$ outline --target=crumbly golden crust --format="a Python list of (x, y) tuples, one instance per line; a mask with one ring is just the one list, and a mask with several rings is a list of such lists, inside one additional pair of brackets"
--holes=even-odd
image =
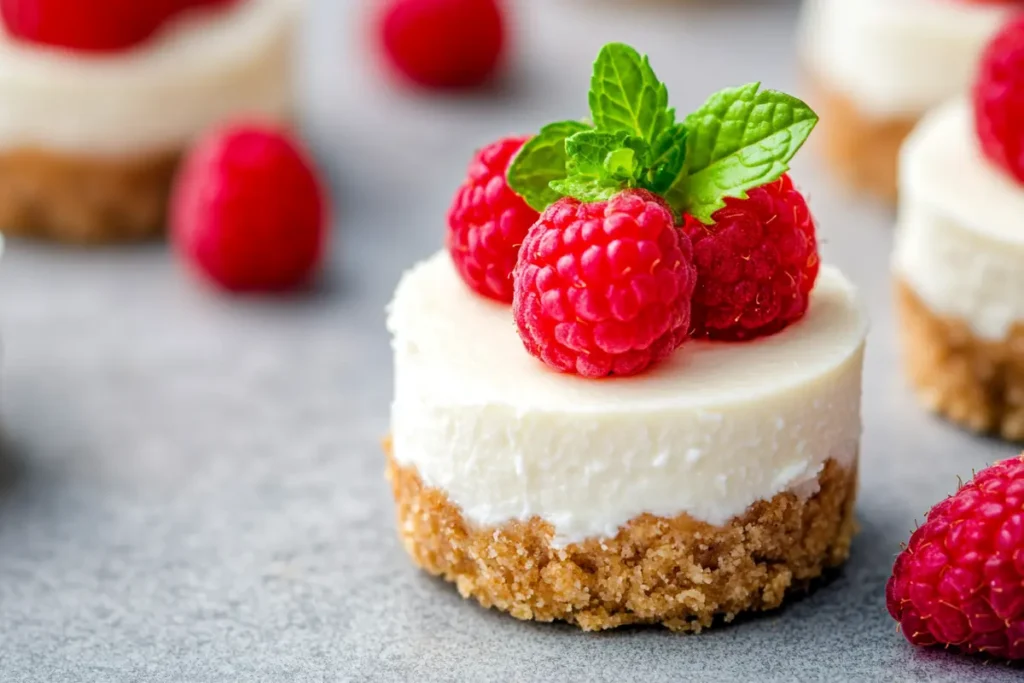
[(716, 616), (730, 622), (739, 612), (777, 608), (789, 592), (804, 588), (827, 568), (838, 566), (847, 559), (855, 525), (856, 468), (846, 469), (830, 459), (819, 477), (820, 492), (804, 501), (789, 492), (752, 505), (745, 514), (718, 528), (684, 515), (669, 519), (645, 514), (633, 519), (612, 539), (592, 540), (562, 548), (551, 548), (552, 526), (538, 519), (508, 523), (499, 528), (477, 528), (469, 524), (443, 492), (425, 486), (414, 467), (402, 467), (392, 458), (387, 444), (389, 478), (396, 501), (398, 527), (404, 546), (418, 566), (455, 584), (461, 594), (520, 618), (542, 621), (565, 620), (589, 631), (639, 623), (660, 623), (673, 630), (697, 632), (712, 625)]
[(137, 157), (113, 158), (68, 155), (37, 150), (19, 150), (0, 153), (0, 224), (7, 235), (46, 239), (75, 244), (92, 244), (141, 240), (159, 235), (164, 230), (167, 199), (179, 156), (178, 152), (156, 153)]
[(990, 341), (977, 338), (964, 321), (947, 318), (933, 313), (906, 282), (896, 278), (896, 296), (904, 363), (911, 382), (920, 400), (930, 409), (957, 424), (976, 432), (997, 434), (1008, 440), (1024, 441), (1024, 322), (1018, 323), (1003, 341)]
[(864, 113), (846, 96), (831, 88), (820, 79), (810, 78), (815, 107), (820, 115), (820, 123), (816, 135), (826, 161), (847, 184), (856, 189), (868, 192), (890, 202), (895, 202), (897, 196), (899, 152), (902, 144), (920, 119), (916, 116), (874, 117)]

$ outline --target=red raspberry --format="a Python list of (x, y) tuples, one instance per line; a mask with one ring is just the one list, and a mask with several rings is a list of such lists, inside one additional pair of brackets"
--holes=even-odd
[(0, 0), (0, 13), (9, 33), (18, 38), (29, 42), (83, 51), (101, 52), (123, 50), (143, 42), (179, 10), (175, 0)]
[(1024, 455), (995, 464), (982, 471), (953, 495), (931, 509), (924, 524), (913, 533), (907, 546), (897, 558), (886, 589), (886, 600), (889, 613), (900, 623), (903, 634), (912, 644), (924, 646), (939, 645), (950, 646), (967, 653), (982, 653), (1005, 659), (1024, 659)]
[(272, 291), (292, 288), (305, 283), (321, 259), (327, 225), (326, 196), (309, 157), (286, 133), (267, 126), (248, 124), (222, 128), (204, 137), (185, 159), (172, 196), (170, 223), (173, 240), (179, 253), (209, 280), (230, 291)]
[(983, 151), (988, 158), (1019, 181), (1024, 183), (1024, 15), (1009, 22), (991, 41), (983, 55), (973, 92), (976, 131)]
[(455, 88), (476, 86), (488, 80), (496, 69), (502, 57), (505, 40), (503, 13), (498, 0), (390, 0), (383, 5), (380, 21), (380, 33), (384, 55), (393, 69), (411, 83), (436, 88)]
[(528, 231), (540, 215), (509, 187), (505, 176), (508, 165), (528, 138), (507, 138), (496, 142), (479, 151), (469, 166), (468, 176), (457, 192), (448, 215), (447, 246), (459, 273), (469, 286), (479, 293), (503, 302), (511, 302), (513, 298), (512, 274), (521, 245)]
[(686, 217), (684, 229), (692, 240), (698, 281), (693, 301), (692, 336), (726, 340), (742, 340), (774, 333), (804, 316), (819, 268), (814, 222), (804, 198), (794, 187), (787, 174), (776, 181), (750, 191), (747, 199), (726, 198), (726, 206), (713, 214), (714, 224), (706, 225), (690, 216)]
[(606, 202), (584, 203), (568, 197), (550, 206), (530, 230), (522, 246), (514, 275), (514, 318), (527, 351), (555, 369), (588, 377), (636, 374), (671, 354), (686, 339), (696, 274), (691, 263), (692, 251), (688, 237), (674, 225), (672, 214), (661, 198), (642, 190), (626, 190)]

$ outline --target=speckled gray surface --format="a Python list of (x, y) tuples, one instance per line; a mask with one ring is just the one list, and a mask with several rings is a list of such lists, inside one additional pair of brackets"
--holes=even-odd
[(12, 245), (0, 269), (0, 319), (4, 339), (2, 415), (9, 435), (0, 482), (0, 681), (64, 681), (633, 680), (864, 680), (1019, 681), (1021, 671), (907, 647), (884, 611), (883, 588), (894, 553), (922, 513), (973, 469), (1014, 452), (1011, 446), (969, 437), (918, 411), (897, 371), (886, 267), (892, 215), (885, 209), (839, 193), (806, 151), (795, 169), (819, 217), (826, 257), (840, 264), (860, 286), (875, 318), (867, 367), (859, 534), (850, 563), (836, 580), (782, 611), (690, 638), (651, 628), (587, 635), (565, 626), (522, 623), (462, 601), (447, 585), (415, 572), (397, 542), (377, 439), (387, 431), (391, 369), (382, 311), (400, 270), (440, 245), (443, 212), (472, 147), (504, 132), (531, 130), (544, 120), (581, 114), (590, 58), (606, 39), (628, 40), (648, 50), (681, 109), (695, 104), (714, 87), (758, 78), (775, 87), (797, 87), (792, 41), (793, 3), (623, 10), (622, 4), (537, 0), (521, 4), (523, 49), (508, 85), (486, 96), (430, 99), (379, 88), (375, 74), (357, 65), (363, 52), (349, 0), (320, 0), (311, 26), (306, 85), (311, 134), (338, 190), (339, 229), (330, 276), (317, 294), (300, 301), (231, 301), (211, 295), (181, 276), (161, 246), (78, 253), (26, 244)]

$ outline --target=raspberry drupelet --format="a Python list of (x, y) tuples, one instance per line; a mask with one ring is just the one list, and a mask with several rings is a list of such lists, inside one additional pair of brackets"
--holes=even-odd
[(924, 524), (914, 532), (907, 546), (897, 558), (886, 591), (887, 608), (909, 642), (922, 646), (943, 645), (967, 652), (1014, 660), (1024, 659), (1024, 455), (995, 464), (980, 472), (956, 493), (932, 508)]
[(675, 226), (671, 212), (662, 199), (644, 190), (626, 190), (606, 201), (586, 203), (567, 197), (551, 205), (531, 228), (522, 247), (514, 278), (515, 296), (513, 311), (519, 333), (528, 351), (554, 369), (593, 378), (615, 375), (633, 375), (666, 357), (686, 339), (690, 316), (690, 302), (696, 278), (689, 238)]
[(506, 172), (509, 164), (528, 138), (509, 137), (492, 143), (478, 152), (470, 163), (467, 177), (456, 193), (448, 215), (447, 247), (462, 279), (476, 292), (502, 302), (511, 302), (513, 297), (512, 274), (520, 247), (530, 227), (540, 215), (507, 185)]
[(698, 281), (693, 300), (692, 337), (739, 341), (775, 333), (804, 316), (820, 266), (814, 222), (804, 198), (794, 187), (789, 175), (782, 175), (778, 180), (750, 191), (747, 199), (725, 198), (726, 206), (713, 214), (711, 226), (687, 215), (683, 228), (692, 241)]
[(1020, 182), (1024, 182), (1024, 15), (1007, 24), (989, 45), (982, 57), (980, 68), (973, 92), (976, 131), (982, 148), (986, 156)]

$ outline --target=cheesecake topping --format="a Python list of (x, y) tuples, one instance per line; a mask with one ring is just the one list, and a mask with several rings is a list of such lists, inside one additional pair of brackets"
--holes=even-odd
[[(458, 272), (471, 290), (502, 302), (512, 298), (514, 321), (526, 350), (554, 370), (595, 378), (634, 375), (667, 358), (690, 336), (741, 341), (777, 332), (804, 316), (819, 267), (814, 222), (803, 198), (786, 175), (790, 161), (816, 125), (818, 116), (801, 100), (753, 83), (716, 92), (696, 111), (679, 119), (648, 59), (626, 44), (610, 43), (601, 50), (595, 62), (588, 97), (590, 118), (550, 123), (529, 139), (500, 139), (477, 154), (449, 212), (447, 247)], [(524, 231), (530, 211), (541, 212)], [(508, 166), (503, 178), (494, 171)]]

